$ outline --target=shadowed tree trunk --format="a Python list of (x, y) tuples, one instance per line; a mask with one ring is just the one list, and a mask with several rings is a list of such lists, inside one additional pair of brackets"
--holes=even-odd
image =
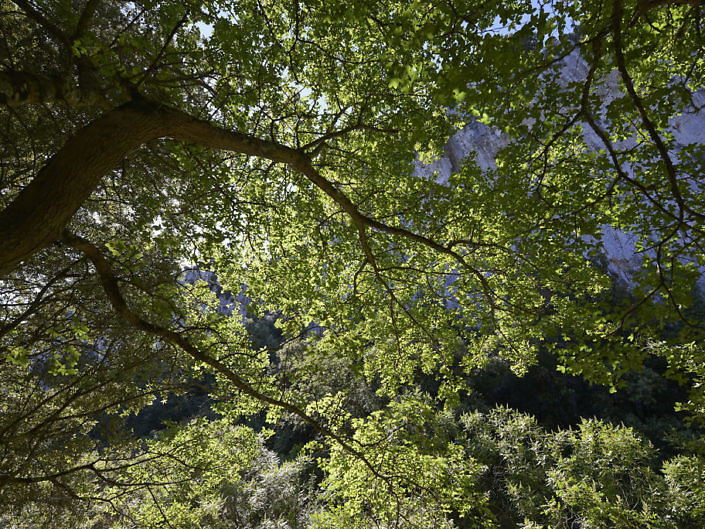
[(103, 176), (119, 164), (128, 153), (148, 141), (162, 136), (261, 157), (294, 165), (308, 159), (302, 153), (279, 144), (219, 128), (174, 109), (143, 100), (126, 104), (111, 111), (83, 128), (66, 142), (6, 209), (0, 212), (0, 274), (7, 274), (20, 262), (51, 242), (59, 239), (64, 226), (99, 183)]
[(165, 134), (166, 128), (158, 112), (138, 104), (130, 103), (107, 113), (75, 134), (48, 162), (7, 208), (0, 213), (0, 275), (9, 272), (21, 261), (52, 241), (59, 239), (63, 227), (98, 184), (103, 176), (120, 162), (127, 153), (144, 143)]

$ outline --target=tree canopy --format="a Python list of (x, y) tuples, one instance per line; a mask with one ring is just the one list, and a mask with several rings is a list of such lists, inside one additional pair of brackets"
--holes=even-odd
[[(705, 263), (705, 146), (680, 130), (679, 122), (703, 123), (705, 64), (701, 0), (425, 1), (250, 0), (230, 1), (0, 0), (0, 497), (17, 527), (53, 520), (63, 526), (128, 527), (261, 526), (255, 499), (267, 491), (287, 527), (420, 527), (485, 526), (681, 527), (705, 521), (702, 438), (658, 468), (651, 446), (629, 429), (588, 420), (566, 432), (544, 432), (529, 418), (504, 409), (482, 413), (467, 409), (469, 377), (496, 361), (524, 374), (542, 353), (553, 356), (560, 371), (615, 390), (651, 362), (685, 389), (677, 406), (695, 425), (705, 419), (705, 321), (698, 281)], [(152, 402), (196, 390), (208, 395), (208, 412), (147, 439), (133, 436), (125, 422)], [(493, 135), (497, 148), (488, 164), (470, 148), (443, 179), (434, 168), (453, 133), (474, 128)], [(612, 228), (631, 235), (640, 264), (628, 289), (608, 274), (602, 238)], [(287, 428), (308, 429), (316, 438), (298, 450), (300, 457), (277, 468), (263, 440)], [(277, 339), (256, 339), (256, 320), (275, 322)], [(236, 502), (253, 502), (246, 514)]]

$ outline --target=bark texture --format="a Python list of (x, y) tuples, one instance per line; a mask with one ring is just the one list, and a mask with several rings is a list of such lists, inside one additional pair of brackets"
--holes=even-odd
[(62, 78), (39, 75), (27, 72), (15, 71), (0, 71), (0, 106), (16, 107), (31, 104), (41, 103), (68, 98), (72, 100), (76, 98), (73, 92), (68, 89), (66, 84)]
[(99, 82), (92, 76), (93, 70), (92, 66), (88, 64), (81, 64), (79, 60), (78, 83), (70, 76), (46, 75), (23, 71), (11, 70), (0, 71), (0, 107), (8, 107), (13, 108), (36, 104), (62, 102), (72, 107), (100, 106), (107, 109), (114, 109), (113, 105), (106, 99)]
[(51, 242), (59, 239), (65, 225), (100, 182), (103, 176), (119, 164), (124, 157), (137, 147), (155, 138), (166, 137), (269, 159), (276, 162), (298, 165), (308, 160), (301, 152), (273, 142), (220, 128), (175, 109), (147, 101), (139, 101), (126, 104), (111, 111), (83, 128), (66, 142), (6, 209), (0, 212), (0, 275), (10, 272), (20, 262)]
[(59, 238), (65, 224), (95, 188), (106, 173), (112, 169), (132, 150), (149, 140), (164, 135), (164, 126), (158, 118), (159, 112), (139, 104), (131, 103), (111, 111), (82, 129), (70, 139), (49, 161), (6, 209), (0, 212), (0, 275), (9, 272), (22, 260), (30, 256), (42, 247)]
[(250, 155), (288, 165), (305, 176), (338, 204), (361, 230), (364, 226), (413, 239), (420, 243), (456, 255), (449, 250), (425, 238), (400, 228), (388, 226), (362, 214), (346, 195), (317, 172), (306, 153), (275, 142), (219, 127), (178, 110), (148, 100), (138, 100), (118, 107), (83, 128), (66, 142), (6, 209), (0, 212), (0, 275), (9, 273), (22, 261), (53, 241), (59, 240), (65, 225), (100, 182), (103, 176), (119, 164), (127, 154), (141, 145), (156, 138), (165, 137), (218, 149)]

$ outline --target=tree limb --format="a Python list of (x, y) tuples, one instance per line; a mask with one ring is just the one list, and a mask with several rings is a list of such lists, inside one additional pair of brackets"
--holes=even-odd
[(70, 54), (71, 42), (67, 35), (55, 24), (29, 2), (26, 0), (12, 0), (24, 13), (29, 18), (44, 28), (46, 31), (67, 48), (66, 52)]
[(104, 291), (118, 316), (135, 328), (164, 340), (178, 347), (194, 359), (207, 365), (222, 375), (243, 393), (259, 401), (285, 410), (297, 416), (321, 434), (339, 443), (347, 452), (364, 462), (376, 476), (382, 477), (362, 453), (354, 448), (340, 436), (323, 425), (292, 404), (269, 396), (260, 392), (221, 362), (200, 350), (185, 337), (178, 333), (147, 321), (140, 317), (129, 308), (119, 289), (118, 281), (109, 264), (98, 248), (87, 240), (64, 230), (61, 240), (70, 247), (85, 254), (95, 267)]
[(627, 68), (623, 52), (622, 31), (621, 26), (623, 13), (621, 0), (613, 0), (612, 24), (613, 44), (617, 66), (626, 90), (638, 112), (644, 127), (655, 145), (664, 164), (671, 191), (679, 209), (679, 221), (683, 222), (684, 212), (705, 221), (705, 215), (695, 211), (686, 204), (681, 194), (678, 183), (677, 172), (667, 148), (651, 120), (641, 99), (636, 92), (633, 82)]
[(71, 81), (59, 76), (42, 75), (23, 71), (0, 71), (0, 107), (5, 106), (13, 108), (32, 104), (47, 103), (58, 101), (62, 101), (72, 106), (82, 106), (96, 104), (101, 98), (97, 93), (89, 94), (82, 94), (78, 87)]
[(29, 257), (51, 242), (59, 240), (64, 226), (99, 183), (103, 176), (115, 167), (131, 151), (153, 139), (164, 137), (195, 143), (208, 147), (250, 155), (288, 165), (305, 176), (338, 204), (358, 227), (365, 226), (411, 240), (451, 257), (476, 276), (488, 297), (491, 293), (487, 279), (454, 250), (428, 238), (400, 227), (390, 226), (363, 214), (350, 199), (314, 168), (308, 155), (303, 152), (272, 141), (225, 129), (189, 115), (184, 112), (148, 100), (140, 99), (118, 107), (83, 128), (70, 139), (6, 209), (0, 212), (0, 275), (8, 273), (22, 260)]
[(133, 150), (151, 140), (162, 137), (168, 137), (291, 164), (300, 163), (302, 154), (280, 144), (220, 128), (182, 112), (150, 101), (140, 100), (128, 103), (108, 112), (73, 135), (39, 172), (6, 209), (0, 212), (0, 275), (10, 272), (21, 261), (29, 257), (51, 242), (58, 240), (66, 223), (101, 181), (102, 177), (119, 164), (122, 159)]
[(91, 20), (101, 0), (88, 0), (82, 12), (76, 27), (71, 37), (72, 42), (84, 35), (87, 30)]

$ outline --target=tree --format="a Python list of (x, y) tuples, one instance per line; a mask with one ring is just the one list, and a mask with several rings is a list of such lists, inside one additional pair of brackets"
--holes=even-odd
[[(234, 425), (242, 416), (264, 413), (271, 424), (292, 413), (325, 439), (322, 451), (341, 465), (351, 456), (376, 479), (397, 490), (438, 489), (431, 494), (450, 516), (463, 511), (453, 479), (439, 477), (438, 468), (459, 457), (451, 442), (432, 448), (429, 455), (413, 445), (415, 437), (388, 458), (366, 444), (386, 428), (396, 428), (405, 395), (416, 395), (419, 376), (432, 379), (436, 406), (458, 405), (466, 375), (492, 358), (502, 358), (520, 373), (546, 348), (558, 356), (563, 370), (612, 386), (651, 355), (664, 358), (671, 375), (693, 390), (684, 406), (696, 418), (704, 417), (702, 324), (688, 310), (700, 267), (704, 266), (703, 147), (672, 130), (673, 119), (699, 119), (705, 66), (701, 51), (701, 2), (2, 2), (0, 68), (3, 171), (0, 174), (2, 501), (54, 505), (92, 497), (110, 505), (128, 483), (120, 481), (125, 469), (146, 465), (170, 452), (151, 452), (123, 432), (119, 420), (166, 391), (185, 391), (208, 373), (217, 378), (210, 389), (217, 412)], [(207, 283), (185, 281), (185, 267), (216, 273), (221, 287), (252, 299), (248, 308), (255, 316), (276, 312), (283, 335), (307, 355), (296, 370), (272, 362), (272, 350), (252, 348), (242, 319), (219, 312), (220, 304)], [(482, 167), (469, 155), (445, 183), (413, 168), (441, 156), (448, 137), (469, 123), (482, 124), (504, 135), (491, 167)], [(619, 301), (609, 296), (610, 278), (597, 264), (604, 225), (632, 232), (643, 255), (637, 288)], [(336, 366), (359, 389), (361, 381), (373, 385), (388, 410), (364, 418), (345, 386), (321, 395), (307, 388), (317, 365)], [(393, 461), (427, 461), (394, 480)], [(131, 481), (145, 488), (166, 486), (166, 481)], [(459, 483), (474, 475), (471, 463)]]

